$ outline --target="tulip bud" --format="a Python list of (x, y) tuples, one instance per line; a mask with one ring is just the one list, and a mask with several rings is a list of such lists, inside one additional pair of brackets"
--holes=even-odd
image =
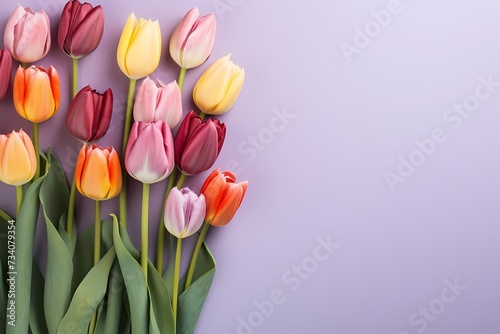
[(0, 135), (0, 181), (10, 185), (17, 186), (23, 185), (31, 180), (35, 174), (37, 165), (35, 152), (33, 144), (29, 136), (22, 130), (18, 132), (13, 131), (8, 135)]
[(171, 56), (176, 63), (182, 68), (188, 69), (196, 67), (202, 64), (211, 54), (215, 38), (216, 26), (216, 20), (214, 15), (210, 14), (200, 17), (198, 8), (194, 8), (188, 11), (175, 29), (171, 37), (169, 45), (169, 49)]
[(117, 53), (117, 58), (118, 64), (123, 73), (131, 79), (139, 79), (147, 76), (154, 72), (159, 64), (161, 53), (161, 31), (158, 21), (146, 20), (143, 18), (137, 19), (133, 12), (128, 18), (120, 38)]
[(83, 142), (90, 142), (98, 139), (104, 136), (108, 129), (111, 120), (113, 104), (113, 95), (111, 89), (106, 90), (103, 94), (98, 93), (89, 86), (85, 86), (75, 97), (70, 106), (66, 116), (66, 125), (71, 134)]
[(58, 74), (55, 68), (51, 66), (48, 71), (42, 67), (38, 67), (32, 66), (26, 69), (19, 66), (14, 78), (13, 91), (13, 100), (16, 111), (24, 118), (34, 123), (39, 123), (45, 121), (55, 115), (59, 109), (60, 99), (60, 83)]
[(178, 167), (183, 173), (189, 175), (198, 174), (209, 169), (213, 165), (221, 150), (224, 142), (226, 132), (226, 128), (224, 124), (215, 119), (203, 120), (192, 111), (184, 118), (180, 126), (175, 139), (175, 160)]
[(192, 191), (186, 187), (180, 190), (175, 186), (170, 192), (166, 202), (164, 216), (164, 221), (166, 229), (173, 235), (178, 238), (185, 238), (191, 236), (199, 230), (204, 220), (206, 209), (205, 199), (203, 195), (198, 196)]
[(7, 94), (10, 88), (11, 83), (12, 69), (12, 60), (11, 56), (7, 50), (0, 50), (0, 100), (2, 100)]
[(227, 170), (221, 173), (219, 168), (216, 168), (206, 179), (201, 189), (201, 192), (205, 197), (207, 208), (205, 217), (205, 221), (210, 224), (216, 226), (222, 226), (228, 224), (231, 220), (240, 206), (246, 192), (248, 181), (236, 183), (236, 176)]
[(5, 48), (10, 52), (11, 56), (20, 62), (25, 63), (29, 63), (38, 61), (47, 55), (51, 45), (50, 24), (48, 15), (42, 10), (35, 13), (30, 7), (24, 8), (18, 4), (7, 22), (4, 35), (4, 40)]
[(173, 150), (174, 146), (171, 131), (167, 124), (161, 120), (154, 123), (135, 122), (132, 127), (128, 141), (125, 154), (125, 164), (127, 172), (134, 178), (142, 183), (151, 184), (161, 181), (168, 177), (175, 167)]
[(137, 91), (134, 106), (134, 120), (151, 123), (158, 121), (162, 121), (167, 123), (171, 129), (177, 126), (182, 117), (182, 112), (181, 93), (176, 80), (166, 85), (158, 79), (155, 82), (148, 77), (143, 80)]
[(114, 148), (110, 147), (106, 148), (102, 148), (96, 145), (88, 145), (84, 144), (79, 154), (75, 171), (74, 178), (77, 189), (83, 195), (94, 200), (105, 200), (110, 199), (116, 196), (120, 193), (122, 186), (122, 174), (119, 157)]
[(202, 75), (197, 82), (193, 90), (193, 98), (195, 103), (200, 110), (206, 114), (214, 115), (218, 115), (226, 113), (233, 106), (237, 99), (243, 86), (245, 75), (244, 70), (236, 65), (230, 60), (231, 54), (221, 58), (211, 65)]
[(88, 3), (81, 4), (78, 0), (69, 0), (66, 4), (61, 15), (58, 31), (58, 43), (60, 48), (69, 56), (73, 58), (80, 58), (89, 54), (97, 48), (101, 40), (104, 29), (104, 15), (101, 5), (94, 7)]

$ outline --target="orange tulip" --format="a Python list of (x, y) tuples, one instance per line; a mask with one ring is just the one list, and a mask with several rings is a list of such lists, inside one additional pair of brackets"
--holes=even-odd
[(90, 146), (84, 144), (79, 154), (75, 171), (75, 183), (77, 188), (82, 195), (95, 200), (106, 200), (115, 197), (120, 193), (122, 186), (122, 174), (119, 157), (114, 148), (110, 147), (102, 148), (94, 144)]
[(212, 172), (205, 181), (202, 187), (201, 192), (205, 197), (207, 209), (206, 210), (205, 221), (210, 224), (216, 226), (222, 226), (228, 224), (231, 220), (240, 206), (246, 192), (248, 181), (236, 183), (236, 176), (232, 173), (228, 171), (220, 172), (220, 168), (218, 168)]
[(10, 185), (17, 186), (23, 185), (32, 179), (36, 170), (36, 158), (33, 144), (29, 136), (22, 130), (18, 132), (13, 131), (8, 135), (0, 135), (0, 181)]
[(47, 120), (56, 114), (59, 108), (60, 100), (60, 82), (58, 74), (55, 68), (51, 66), (48, 70), (40, 66), (38, 68), (34, 66), (25, 69), (20, 66), (17, 71), (14, 79), (13, 92), (13, 99), (15, 107), (20, 116), (34, 123), (39, 123)]

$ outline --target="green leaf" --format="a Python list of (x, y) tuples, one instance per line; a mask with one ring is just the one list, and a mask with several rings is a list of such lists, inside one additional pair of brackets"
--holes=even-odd
[[(148, 302), (147, 287), (144, 275), (141, 267), (138, 263), (125, 247), (120, 230), (124, 230), (118, 222), (116, 216), (113, 216), (113, 238), (118, 260), (126, 288), (130, 307), (131, 328), (133, 334), (139, 334), (148, 333), (149, 316), (148, 312), (149, 300)], [(124, 237), (126, 238), (126, 232)]]
[(44, 279), (40, 270), (38, 266), (35, 261), (33, 261), (32, 272), (32, 290), (30, 308), (30, 327), (33, 333), (44, 334), (48, 333), (48, 331), (45, 317), (44, 316)]
[(172, 234), (168, 233), (169, 238), (170, 242), (170, 253), (169, 260), (167, 265), (167, 269), (165, 271), (163, 275), (163, 279), (168, 289), (170, 296), (172, 296), (172, 291), (173, 287), (175, 260), (176, 238)]
[[(73, 291), (75, 290), (93, 266), (94, 239), (95, 225), (92, 224), (79, 234), (76, 240), (76, 244), (73, 259), (73, 265), (74, 269), (73, 278)], [(101, 250), (106, 253), (113, 245), (113, 226), (111, 221), (103, 220), (101, 223)]]
[[(175, 329), (175, 326), (171, 301), (170, 294), (161, 276), (148, 258), (148, 284), (147, 291), (149, 298), (149, 333), (174, 333)], [(140, 266), (138, 266), (138, 262), (140, 259), (140, 253), (134, 246), (131, 241), (125, 228), (121, 225), (119, 225), (122, 242), (126, 250), (130, 254), (141, 271), (136, 273), (140, 275), (143, 279), (144, 275)], [(132, 310), (134, 303), (130, 304)]]
[[(204, 304), (208, 294), (215, 275), (216, 265), (213, 256), (205, 243), (203, 243), (196, 264), (193, 277), (193, 281), (189, 288), (180, 294), (178, 302), (177, 334), (193, 334), (195, 329)], [(185, 276), (181, 281), (180, 286), (183, 287), (185, 280)]]
[(45, 277), (45, 291), (44, 295), (45, 315), (49, 332), (54, 333), (57, 329), (68, 308), (72, 297), (73, 255), (74, 245), (64, 229), (59, 229), (59, 222), (64, 215), (68, 205), (69, 192), (62, 169), (58, 162), (52, 154), (48, 153), (50, 167), (42, 184), (39, 195), (46, 224), (48, 249), (46, 270)]
[(95, 332), (96, 334), (103, 333), (120, 333), (120, 325), (123, 302), (124, 283), (121, 274), (118, 260), (116, 258), (112, 267), (108, 283), (108, 289), (106, 303), (102, 303), (103, 308), (98, 319)]
[(30, 317), (30, 307), (33, 257), (33, 249), (37, 219), (38, 215), (40, 202), (39, 197), (40, 188), (46, 176), (42, 176), (31, 184), (25, 194), (16, 225), (16, 271), (21, 274), (16, 275), (16, 294), (14, 299), (16, 307), (16, 321), (15, 326), (7, 326), (6, 333), (11, 334), (28, 334)]
[(89, 272), (76, 290), (68, 310), (61, 321), (57, 330), (57, 334), (64, 334), (75, 333), (79, 330), (88, 328), (91, 319), (106, 293), (110, 271), (116, 256), (115, 248), (111, 248), (104, 256)]

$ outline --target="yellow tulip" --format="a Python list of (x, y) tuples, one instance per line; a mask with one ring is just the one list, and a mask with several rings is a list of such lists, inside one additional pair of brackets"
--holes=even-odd
[(118, 64), (123, 73), (128, 77), (135, 80), (140, 79), (149, 75), (155, 71), (159, 64), (161, 53), (161, 31), (158, 21), (147, 20), (143, 18), (137, 19), (133, 12), (127, 20), (120, 39), (117, 52), (117, 58)]
[(230, 54), (219, 59), (208, 68), (198, 80), (193, 90), (193, 98), (195, 103), (203, 113), (213, 115), (218, 115), (226, 113), (235, 103), (239, 95), (243, 85), (245, 77), (245, 73), (243, 69), (236, 65), (230, 60), (231, 54)]
[(32, 141), (28, 135), (22, 130), (18, 132), (13, 131), (8, 135), (0, 135), (0, 181), (13, 186), (20, 186), (26, 183), (32, 179), (36, 170), (36, 156)]

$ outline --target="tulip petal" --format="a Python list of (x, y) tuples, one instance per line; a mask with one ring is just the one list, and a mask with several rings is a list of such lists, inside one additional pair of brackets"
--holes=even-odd
[(143, 80), (139, 87), (137, 91), (135, 100), (134, 105), (134, 120), (139, 121), (151, 123), (155, 121), (155, 112), (158, 93), (158, 86), (163, 85), (160, 81), (159, 84), (155, 84), (155, 82), (148, 77)]
[(153, 22), (150, 20), (147, 21), (141, 18), (138, 23), (131, 38), (126, 54), (125, 61), (125, 67), (130, 78), (133, 79), (139, 79), (149, 75), (155, 71), (159, 64), (161, 53), (161, 36), (160, 27), (158, 21)]
[(15, 27), (20, 20), (27, 14), (26, 10), (20, 5), (18, 4), (9, 18), (7, 22), (4, 34), (4, 43), (5, 47), (10, 53), (14, 58), (14, 31)]
[(109, 191), (107, 195), (107, 200), (116, 196), (121, 192), (122, 186), (122, 179), (123, 181), (122, 171), (118, 154), (116, 150), (108, 148), (108, 150), (111, 150), (108, 160), (109, 184), (110, 184)]
[(66, 126), (75, 137), (82, 141), (87, 142), (91, 139), (93, 134), (92, 129), (94, 121), (94, 114), (85, 111), (89, 110), (93, 110), (93, 98), (90, 86), (87, 86), (81, 90), (80, 90), (73, 100), (66, 115)]
[(113, 96), (112, 91), (113, 90), (109, 89), (104, 92), (102, 96), (98, 93), (93, 94), (99, 96), (99, 106), (96, 107), (97, 111), (97, 118), (94, 118), (94, 124), (93, 128), (96, 129), (93, 135), (92, 140), (96, 140), (104, 136), (108, 130), (111, 121), (113, 109)]
[(228, 224), (234, 216), (240, 206), (245, 193), (247, 188), (247, 183), (246, 181), (239, 184), (230, 184), (224, 193), (223, 198), (216, 210), (216, 213), (211, 223), (212, 225), (217, 226), (222, 226)]
[[(5, 142), (1, 157), (1, 162), (0, 169), (2, 172), (2, 177), (1, 181), (11, 185), (18, 186), (22, 185), (29, 181), (34, 175), (34, 170), (32, 167), (32, 160), (31, 153), (25, 145), (22, 135), (13, 131), (8, 137)], [(31, 151), (35, 151), (34, 150), (31, 144)]]
[(48, 20), (48, 16), (42, 10), (30, 17), (28, 15), (21, 19), (18, 24), (14, 28), (14, 41), (13, 48), (15, 56), (20, 62), (29, 63), (37, 61), (44, 57), (47, 53), (50, 46), (50, 24)]
[(172, 58), (179, 66), (183, 67), (182, 58), (181, 53), (186, 40), (191, 32), (194, 25), (199, 17), (199, 11), (197, 7), (195, 7), (188, 11), (176, 27), (173, 32), (169, 43), (169, 51)]
[(49, 77), (46, 72), (39, 70), (28, 71), (26, 87), (30, 87), (26, 91), (24, 103), (26, 118), (35, 123), (43, 122), (52, 116), (56, 107), (52, 91)]
[(184, 209), (183, 211), (184, 203), (185, 199), (181, 192), (175, 186), (171, 191), (167, 199), (165, 207), (165, 226), (168, 231), (172, 234), (178, 238), (181, 238), (184, 228), (185, 222)]
[(137, 20), (135, 14), (131, 13), (128, 18), (126, 22), (119, 41), (117, 53), (117, 61), (120, 68), (123, 73), (130, 77), (129, 71), (126, 66), (126, 58), (129, 45)]
[(189, 209), (189, 214), (190, 215), (186, 214), (186, 226), (183, 235), (184, 238), (192, 235), (198, 231), (201, 227), (204, 221), (206, 210), (206, 206), (205, 199), (204, 195), (197, 196), (191, 192), (191, 197), (189, 201), (191, 207)]
[(20, 65), (17, 70), (14, 78), (13, 89), (13, 102), (16, 110), (21, 117), (27, 118), (26, 112), (24, 106), (26, 90), (25, 71)]
[(160, 120), (166, 122), (171, 129), (175, 128), (181, 120), (182, 116), (182, 108), (181, 93), (178, 85), (175, 80), (167, 85), (162, 87), (159, 91), (157, 102), (156, 111), (156, 120)]
[(99, 149), (92, 149), (89, 153), (86, 159), (85, 166), (83, 170), (81, 183), (82, 193), (89, 198), (96, 200), (102, 200), (107, 198), (110, 188), (108, 165), (107, 159), (104, 153)]
[(239, 69), (233, 69), (233, 78), (227, 90), (226, 94), (216, 107), (217, 111), (217, 115), (225, 113), (231, 109), (235, 103), (238, 98), (243, 86), (245, 75), (244, 69), (239, 70)]
[(218, 149), (218, 141), (217, 130), (211, 122), (209, 123), (204, 123), (199, 130), (192, 134), (184, 147), (180, 164), (180, 169), (189, 175), (198, 174), (210, 168), (214, 164), (219, 152)]
[(210, 14), (199, 18), (199, 19), (196, 23), (196, 27), (192, 31), (183, 46), (181, 53), (181, 62), (184, 68), (188, 69), (196, 67), (202, 64), (210, 55), (212, 51), (215, 39), (216, 27), (216, 22), (214, 14)]
[(78, 26), (74, 28), (69, 47), (70, 54), (77, 58), (79, 58), (89, 54), (97, 48), (101, 40), (104, 30), (104, 16), (101, 5), (94, 8), (89, 4), (85, 3), (80, 11), (78, 21), (79, 19)]

